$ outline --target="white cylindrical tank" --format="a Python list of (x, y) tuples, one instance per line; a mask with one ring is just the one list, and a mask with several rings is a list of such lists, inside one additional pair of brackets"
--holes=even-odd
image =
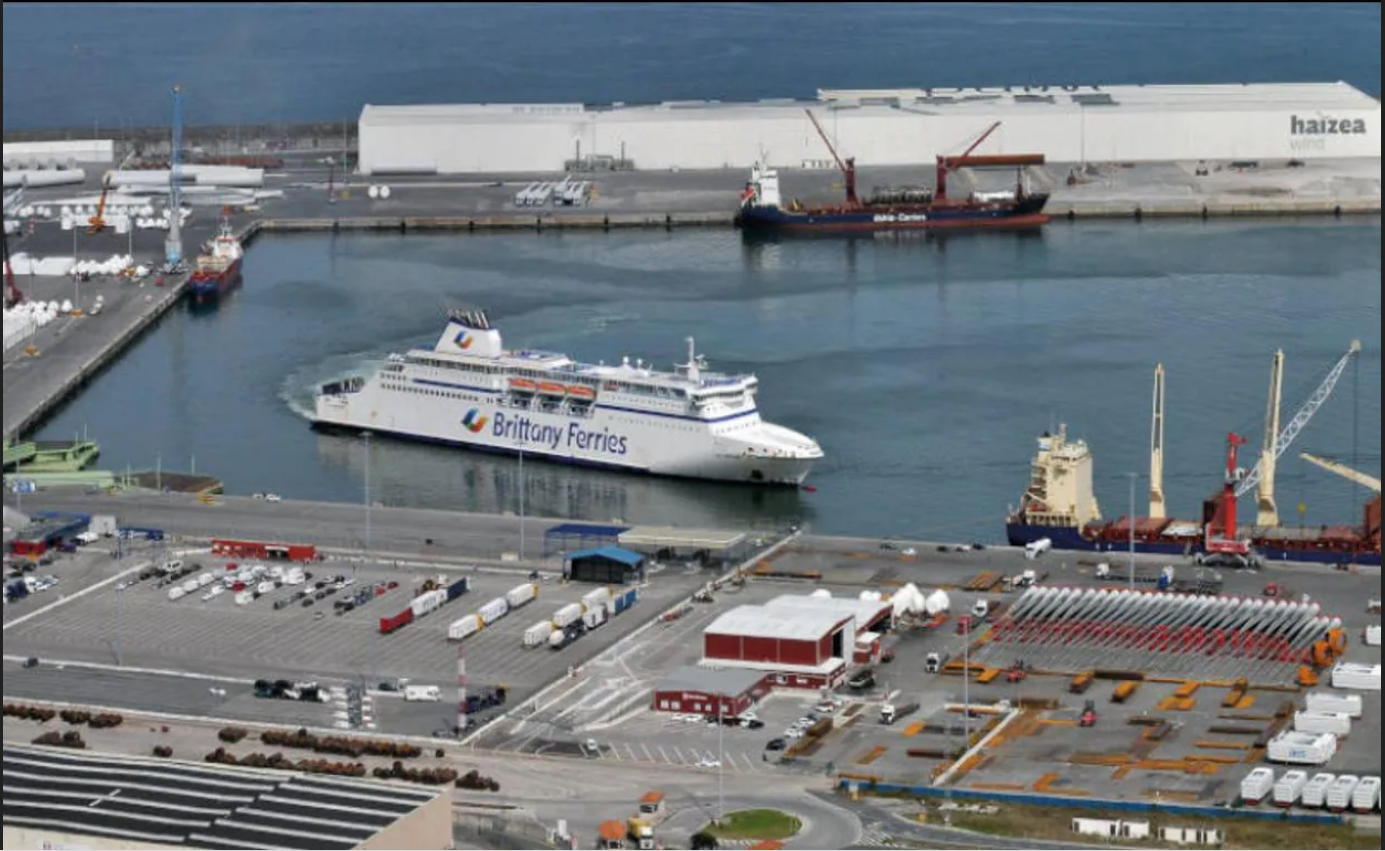
[(367, 194), (370, 199), (375, 199), (379, 198), (379, 187), (375, 185), (370, 185), (367, 191)]
[(390, 187), (386, 185), (380, 186), (379, 197), (382, 199), (387, 199), (390, 197), (391, 193)]

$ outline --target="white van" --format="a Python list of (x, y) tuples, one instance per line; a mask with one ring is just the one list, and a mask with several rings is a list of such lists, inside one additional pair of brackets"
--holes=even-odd
[(1025, 558), (1032, 560), (1037, 559), (1042, 555), (1052, 550), (1053, 544), (1050, 538), (1047, 537), (1028, 543), (1025, 548)]

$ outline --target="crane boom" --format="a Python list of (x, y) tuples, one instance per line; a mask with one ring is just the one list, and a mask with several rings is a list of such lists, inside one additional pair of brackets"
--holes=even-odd
[[(1277, 437), (1274, 458), (1280, 458), (1312, 418), (1330, 396), (1350, 362), (1361, 350), (1360, 340), (1353, 340), (1348, 350), (1331, 369), (1326, 377)], [(1263, 459), (1236, 485), (1235, 496), (1240, 497), (1257, 487), (1265, 472)]]
[(1380, 480), (1336, 462), (1307, 453), (1301, 453), (1301, 458), (1319, 467), (1349, 480), (1377, 494), (1381, 493), (1381, 484)]
[(814, 113), (809, 109), (804, 109), (811, 123), (833, 158), (837, 167), (844, 177), (847, 203), (851, 206), (859, 206), (855, 188), (855, 158), (848, 158), (844, 163)]

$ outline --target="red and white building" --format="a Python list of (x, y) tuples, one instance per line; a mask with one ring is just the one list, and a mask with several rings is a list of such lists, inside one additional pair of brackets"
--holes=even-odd
[(854, 615), (822, 609), (781, 607), (777, 608), (746, 605), (738, 607), (723, 615), (704, 631), (704, 668), (738, 669), (764, 672), (769, 687), (817, 690), (834, 688), (843, 682), (856, 645)]

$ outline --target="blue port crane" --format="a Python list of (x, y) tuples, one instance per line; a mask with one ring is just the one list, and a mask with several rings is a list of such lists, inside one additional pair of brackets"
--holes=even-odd
[(170, 162), (169, 229), (165, 244), (166, 264), (170, 272), (182, 262), (181, 217), (181, 195), (180, 191), (181, 175), (180, 164), (183, 140), (181, 87), (176, 84), (172, 89), (173, 122), (172, 127), (172, 148)]

